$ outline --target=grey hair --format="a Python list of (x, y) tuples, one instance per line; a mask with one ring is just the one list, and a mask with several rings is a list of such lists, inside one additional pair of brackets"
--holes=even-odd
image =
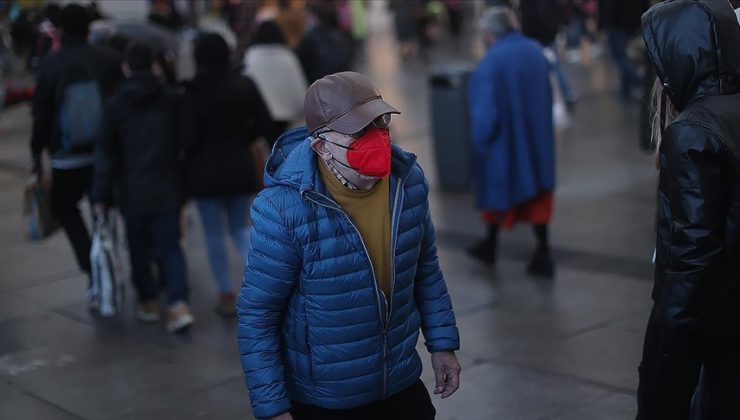
[[(652, 107), (651, 111), (652, 115), (651, 122), (651, 140), (656, 152), (659, 150), (664, 129), (668, 127), (678, 115), (678, 111), (670, 100), (667, 95), (663, 96), (664, 87), (660, 79), (656, 77), (655, 81), (652, 88), (651, 101)], [(665, 116), (661, 115), (662, 100), (666, 100), (665, 109)]]
[(519, 22), (514, 12), (510, 7), (502, 6), (496, 6), (488, 8), (484, 11), (479, 21), (479, 28), (481, 32), (497, 38), (508, 32), (519, 29)]

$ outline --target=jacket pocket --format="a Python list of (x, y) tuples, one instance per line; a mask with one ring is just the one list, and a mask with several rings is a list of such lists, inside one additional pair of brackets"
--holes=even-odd
[(298, 318), (300, 319), (296, 319), (295, 327), (293, 333), (293, 339), (298, 349), (301, 349), (298, 353), (301, 360), (297, 360), (297, 366), (299, 370), (299, 374), (307, 380), (312, 379), (312, 366), (311, 347), (309, 343), (308, 336), (309, 330), (308, 325), (305, 320)]

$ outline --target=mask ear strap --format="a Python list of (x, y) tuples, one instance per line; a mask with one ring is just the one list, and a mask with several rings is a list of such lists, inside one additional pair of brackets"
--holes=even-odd
[(314, 137), (320, 139), (325, 142), (328, 143), (332, 144), (338, 147), (342, 148), (346, 150), (354, 150), (350, 147), (346, 146), (330, 141), (324, 137), (323, 137), (319, 135), (315, 135)]
[(349, 165), (344, 163), (336, 158), (336, 157), (332, 155), (332, 161), (336, 162), (345, 167), (353, 171), (358, 172), (357, 169)]

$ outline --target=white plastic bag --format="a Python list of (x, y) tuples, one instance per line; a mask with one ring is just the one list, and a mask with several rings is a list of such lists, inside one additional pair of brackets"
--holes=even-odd
[[(571, 125), (571, 119), (560, 86), (555, 75), (554, 69), (551, 69), (549, 77), (553, 98), (552, 117), (553, 115), (553, 124), (556, 130), (567, 130)], [(543, 52), (551, 67), (555, 65), (557, 58), (555, 51), (550, 48), (544, 48)]]
[(124, 289), (120, 259), (116, 243), (115, 220), (114, 216), (105, 215), (97, 218), (95, 224), (90, 255), (91, 269), (91, 284), (87, 294), (88, 307), (92, 310), (96, 310), (101, 316), (108, 317), (114, 316), (121, 311), (124, 298)]

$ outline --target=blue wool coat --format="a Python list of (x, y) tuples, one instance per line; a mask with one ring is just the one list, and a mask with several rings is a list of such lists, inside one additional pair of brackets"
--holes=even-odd
[(550, 67), (539, 44), (518, 32), (510, 32), (501, 37), (489, 50), (470, 78), (468, 94), (472, 140), (473, 144), (476, 203), (479, 209), (503, 211), (511, 209), (555, 187), (554, 148), (554, 132), (552, 118), (552, 94), (549, 79)]
[(238, 303), (238, 340), (242, 363), (254, 413), (257, 418), (270, 417), (289, 410), (293, 400), (330, 409), (346, 409), (371, 403), (391, 396), (414, 384), (420, 377), (422, 366), (415, 348), (421, 327), (429, 352), (459, 349), (459, 338), (450, 300), (437, 258), (434, 228), (429, 214), (427, 182), (413, 155), (393, 145), (390, 184), (392, 224), (392, 293), (389, 306), (377, 285), (365, 245), (350, 218), (334, 201), (323, 184), (305, 127), (287, 132), (277, 142), (266, 168), (266, 188), (257, 197), (252, 208), (252, 245)]

